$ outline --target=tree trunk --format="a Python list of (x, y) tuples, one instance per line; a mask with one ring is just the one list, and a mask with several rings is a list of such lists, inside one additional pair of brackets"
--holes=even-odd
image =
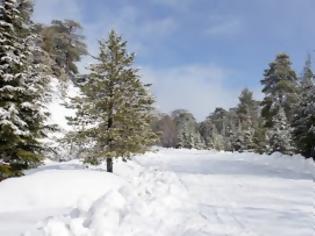
[(107, 168), (107, 172), (113, 173), (113, 159), (111, 158), (106, 158)]

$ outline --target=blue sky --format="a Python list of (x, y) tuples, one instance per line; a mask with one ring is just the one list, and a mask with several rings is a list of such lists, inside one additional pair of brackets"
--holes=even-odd
[[(291, 57), (294, 69), (300, 74), (307, 53), (315, 50), (315, 0), (309, 0), (136, 0), (35, 0), (35, 8), (34, 19), (38, 22), (48, 23), (53, 19), (72, 19), (80, 21), (83, 26), (89, 50), (93, 54), (97, 54), (97, 41), (106, 37), (110, 29), (116, 29), (128, 42), (128, 48), (137, 55), (136, 62), (144, 81), (153, 82), (152, 90), (157, 101), (156, 105), (161, 112), (169, 112), (177, 108), (184, 108), (190, 110), (198, 120), (202, 120), (218, 106), (228, 108), (237, 104), (237, 99), (242, 88), (247, 87), (254, 91), (256, 97), (261, 98), (261, 87), (259, 83), (264, 70), (278, 52), (287, 52)], [(92, 60), (86, 57), (80, 64), (80, 68), (84, 72), (84, 66)]]

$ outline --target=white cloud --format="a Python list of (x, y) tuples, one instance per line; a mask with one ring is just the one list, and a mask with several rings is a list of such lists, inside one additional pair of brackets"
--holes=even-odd
[(241, 89), (231, 88), (226, 87), (226, 81), (232, 76), (232, 72), (223, 68), (218, 67), (214, 65), (188, 65), (175, 68), (158, 70), (152, 68), (142, 67), (141, 70), (141, 74), (144, 81), (152, 84), (153, 95), (155, 96), (157, 101), (156, 105), (159, 110), (163, 112), (170, 112), (175, 109), (182, 108), (187, 109), (193, 113), (199, 121), (204, 119), (208, 115), (217, 107), (229, 108), (237, 103), (237, 99)]

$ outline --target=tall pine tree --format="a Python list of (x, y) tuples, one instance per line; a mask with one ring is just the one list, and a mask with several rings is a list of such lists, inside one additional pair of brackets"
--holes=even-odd
[[(293, 146), (291, 131), (292, 131), (291, 127), (294, 116), (294, 112), (296, 108), (299, 96), (298, 79), (295, 72), (291, 67), (291, 63), (288, 55), (283, 53), (277, 55), (275, 61), (269, 64), (269, 68), (265, 70), (264, 78), (261, 82), (264, 87), (262, 91), (265, 95), (264, 99), (261, 104), (262, 106), (262, 110), (261, 114), (265, 124), (265, 127), (269, 129), (266, 136), (267, 138), (267, 143), (270, 148), (270, 152), (276, 151), (280, 151), (284, 153), (292, 153), (293, 149), (292, 144)], [(287, 127), (286, 132), (284, 127)]]
[(311, 68), (311, 59), (308, 55), (305, 65), (302, 77), (301, 86), (301, 92), (293, 123), (294, 130), (293, 135), (298, 151), (302, 153), (305, 157), (313, 157), (315, 160), (315, 94), (314, 75)]
[(45, 66), (40, 63), (42, 62), (37, 60), (40, 52), (36, 46), (37, 35), (33, 33), (32, 23), (30, 19), (32, 11), (32, 2), (28, 0), (4, 0), (0, 8), (0, 179), (13, 175), (17, 175), (21, 174), (21, 170), (35, 166), (40, 163), (42, 147), (39, 141), (44, 135), (44, 122), (47, 116), (43, 111), (43, 97), (47, 77), (46, 76)]
[(85, 139), (90, 141), (91, 146), (86, 160), (92, 163), (96, 163), (105, 158), (107, 162), (107, 171), (113, 172), (113, 158), (122, 157), (128, 157), (135, 153), (141, 153), (147, 150), (149, 146), (153, 144), (157, 138), (151, 128), (151, 122), (153, 118), (153, 99), (148, 92), (148, 85), (144, 85), (139, 78), (137, 69), (133, 68), (134, 60), (134, 54), (128, 54), (126, 47), (126, 42), (113, 31), (111, 31), (108, 40), (100, 42), (100, 52), (96, 63), (91, 65), (91, 72), (88, 77), (86, 84), (82, 86), (83, 98), (77, 100), (79, 109), (78, 112), (85, 115), (74, 123), (81, 124), (81, 128), (77, 134), (79, 135), (79, 140)]
[(50, 56), (53, 62), (52, 67), (55, 76), (62, 80), (74, 79), (79, 72), (76, 64), (75, 63), (80, 61), (81, 57), (88, 54), (87, 52), (86, 45), (84, 41), (84, 37), (81, 33), (82, 27), (78, 22), (71, 20), (66, 20), (62, 21), (58, 20), (53, 20), (50, 25), (46, 26), (42, 25), (37, 25), (37, 31), (40, 33), (42, 40), (41, 46)]
[(176, 147), (179, 148), (190, 148), (201, 149), (205, 147), (203, 138), (201, 136), (199, 132), (198, 125), (193, 115), (187, 111), (185, 110), (177, 110), (173, 111), (172, 116), (176, 124), (177, 136), (177, 142)]
[(294, 153), (295, 149), (291, 133), (292, 133), (292, 129), (289, 124), (283, 108), (281, 107), (280, 107), (277, 113), (273, 118), (272, 123), (273, 121), (273, 126), (268, 130), (268, 134), (269, 144), (268, 148), (269, 153), (278, 152), (291, 155)]
[(265, 120), (267, 127), (272, 127), (273, 123), (272, 122), (274, 116), (278, 113), (280, 108), (284, 109), (286, 116), (290, 123), (292, 119), (294, 109), (298, 100), (298, 79), (295, 72), (291, 67), (290, 57), (286, 54), (282, 53), (277, 55), (275, 61), (269, 64), (269, 68), (265, 70), (264, 79), (260, 81), (264, 87), (262, 91), (265, 95), (265, 96), (261, 104), (262, 106), (262, 116)]
[(254, 150), (254, 140), (253, 140), (258, 121), (258, 117), (259, 111), (258, 106), (258, 102), (253, 99), (253, 93), (247, 89), (244, 89), (241, 93), (239, 100), (239, 104), (236, 111), (238, 119), (238, 125), (237, 140), (236, 138), (238, 149), (239, 151), (250, 150)]

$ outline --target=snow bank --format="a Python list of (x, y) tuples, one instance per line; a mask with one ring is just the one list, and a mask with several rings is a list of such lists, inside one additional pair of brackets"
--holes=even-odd
[(91, 201), (95, 200), (110, 190), (114, 190), (117, 189), (124, 184), (123, 180), (117, 176), (108, 174), (103, 171), (81, 170), (71, 170), (46, 170), (22, 177), (23, 178), (12, 178), (1, 182), (0, 189), (0, 213), (6, 212), (25, 211), (52, 208), (59, 208), (72, 207), (79, 203), (82, 199)]
[[(198, 207), (190, 197), (186, 189), (174, 173), (166, 172), (162, 172), (150, 168), (146, 169), (141, 168), (134, 163), (131, 165), (120, 165), (118, 172), (126, 174), (126, 169), (132, 169), (136, 175), (125, 185), (117, 189), (110, 190), (95, 202), (88, 209), (84, 204), (74, 209), (68, 214), (63, 216), (51, 218), (44, 222), (41, 228), (42, 235), (49, 236), (69, 236), (73, 235), (80, 236), (140, 236), (153, 236), (197, 235), (193, 232), (199, 233), (205, 223), (198, 211)], [(133, 170), (137, 169), (138, 173)]]

